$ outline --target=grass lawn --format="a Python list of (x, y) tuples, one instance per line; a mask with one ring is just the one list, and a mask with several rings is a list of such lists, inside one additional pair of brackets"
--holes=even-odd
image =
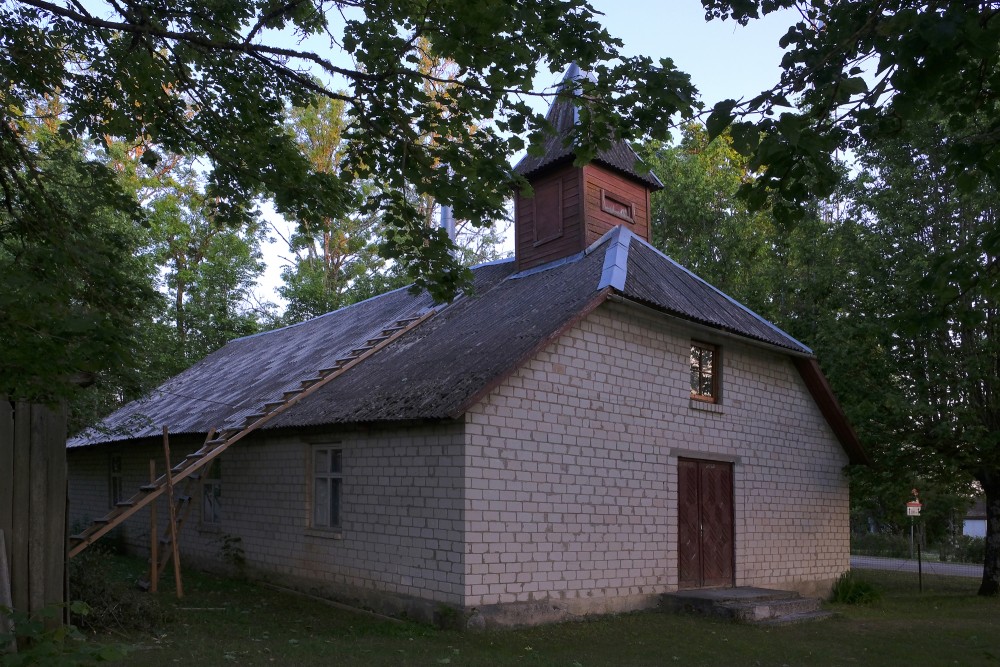
[[(98, 636), (95, 641), (129, 644), (132, 648), (123, 663), (146, 667), (236, 665), (550, 665), (566, 667), (608, 665), (884, 665), (917, 666), (946, 665), (1000, 665), (1000, 600), (976, 597), (977, 580), (925, 576), (925, 593), (918, 593), (913, 575), (883, 572), (861, 573), (884, 593), (881, 602), (869, 607), (830, 605), (839, 617), (818, 623), (772, 628), (736, 625), (716, 620), (649, 612), (527, 629), (459, 633), (412, 623), (391, 622), (344, 611), (313, 600), (248, 583), (188, 571), (185, 575), (185, 599), (175, 600), (167, 576), (159, 599), (171, 618), (154, 633)], [(138, 561), (122, 560), (117, 569), (134, 572), (143, 566)]]

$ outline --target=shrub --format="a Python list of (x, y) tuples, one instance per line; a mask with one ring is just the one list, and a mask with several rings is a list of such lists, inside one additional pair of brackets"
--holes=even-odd
[(986, 543), (985, 538), (961, 535), (956, 538), (954, 554), (954, 560), (959, 562), (974, 563), (983, 563), (985, 559), (985, 551)]
[[(48, 605), (31, 618), (25, 614), (0, 606), (0, 613), (13, 621), (18, 643), (17, 653), (6, 653), (7, 648), (15, 641), (15, 633), (0, 633), (0, 663), (9, 667), (19, 667), (23, 665), (50, 665), (73, 666), (92, 665), (99, 662), (119, 660), (125, 656), (126, 648), (119, 645), (103, 645), (87, 641), (75, 626), (58, 623), (67, 605)], [(81, 602), (74, 602), (67, 606), (76, 617), (86, 617), (89, 612), (87, 605)]]
[(77, 620), (81, 627), (98, 632), (106, 632), (116, 630), (135, 630), (150, 631), (167, 620), (166, 613), (156, 597), (142, 593), (120, 573), (114, 571), (114, 557), (96, 545), (69, 561), (70, 596), (84, 602), (89, 608), (89, 613)]
[(887, 533), (864, 533), (851, 535), (851, 553), (857, 555), (889, 557), (894, 558), (910, 558), (910, 544), (907, 536)]
[(843, 573), (836, 581), (831, 592), (831, 602), (842, 604), (863, 605), (871, 605), (881, 600), (881, 594), (874, 585), (855, 576), (850, 570)]

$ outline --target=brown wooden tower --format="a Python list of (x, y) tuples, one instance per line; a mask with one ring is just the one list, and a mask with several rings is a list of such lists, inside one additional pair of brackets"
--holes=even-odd
[(622, 224), (639, 237), (649, 241), (650, 193), (664, 187), (658, 178), (638, 164), (638, 157), (625, 141), (616, 141), (608, 149), (600, 151), (592, 162), (580, 167), (574, 165), (575, 155), (573, 147), (566, 144), (566, 139), (578, 120), (577, 106), (573, 102), (575, 80), (589, 76), (574, 63), (568, 68), (546, 117), (556, 131), (547, 139), (541, 155), (524, 157), (514, 168), (531, 183), (533, 193), (515, 193), (515, 249), (518, 270), (530, 269), (582, 251), (612, 228)]

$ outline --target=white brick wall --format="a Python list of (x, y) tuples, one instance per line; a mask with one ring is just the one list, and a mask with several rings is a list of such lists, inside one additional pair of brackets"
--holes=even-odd
[[(313, 591), (365, 601), (366, 591), (457, 605), (462, 605), (462, 456), (462, 423), (371, 430), (345, 430), (318, 437), (252, 437), (231, 447), (222, 457), (222, 524), (204, 531), (195, 515), (184, 530), (181, 543), (183, 557), (201, 562), (220, 561), (221, 536), (241, 537), (247, 568), (295, 583), (305, 582)], [(310, 528), (307, 466), (310, 444), (338, 444), (343, 450), (342, 528), (338, 533)], [(71, 518), (92, 518), (106, 513), (108, 448), (101, 447), (70, 451), (71, 487)], [(129, 494), (146, 481), (131, 473), (139, 468), (146, 471), (153, 448), (125, 448), (126, 488)], [(148, 542), (148, 511), (127, 522), (129, 542), (141, 550)], [(165, 504), (159, 514), (162, 531)]]
[(734, 461), (736, 584), (806, 589), (821, 588), (848, 566), (848, 486), (841, 470), (848, 461), (789, 360), (776, 354), (727, 339), (719, 339), (723, 354), (721, 405), (707, 409), (689, 399), (688, 360), (690, 340), (712, 338), (678, 322), (649, 317), (624, 305), (604, 305), (510, 377), (467, 415), (466, 488), (466, 603), (469, 607), (561, 601), (570, 612), (634, 605), (648, 604), (652, 595), (677, 587), (677, 455)]

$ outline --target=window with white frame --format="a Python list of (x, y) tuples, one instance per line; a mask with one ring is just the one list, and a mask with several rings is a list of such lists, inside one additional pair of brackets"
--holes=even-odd
[(202, 509), (201, 518), (202, 524), (215, 526), (221, 524), (221, 460), (217, 458), (211, 462), (202, 483)]
[(312, 448), (312, 528), (339, 528), (341, 524), (341, 493), (343, 478), (342, 449), (337, 446), (317, 446)]

